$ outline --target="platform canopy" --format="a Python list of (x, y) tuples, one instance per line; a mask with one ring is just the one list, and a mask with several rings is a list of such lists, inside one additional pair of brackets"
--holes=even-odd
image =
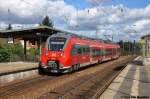
[(46, 26), (39, 26), (37, 27), (28, 28), (20, 29), (4, 30), (0, 30), (0, 38), (12, 38), (12, 40), (14, 39), (21, 38), (24, 42), (24, 58), (25, 62), (27, 60), (27, 56), (26, 49), (27, 43), (25, 42), (29, 41), (34, 43), (36, 40), (38, 43), (39, 54), (41, 55), (42, 49), (41, 47), (43, 42), (44, 43), (46, 41), (47, 37), (48, 37), (53, 34), (60, 32), (61, 33), (70, 33), (59, 29), (58, 29)]
[(0, 38), (7, 38), (11, 37), (16, 38), (21, 38), (32, 39), (35, 35), (39, 35), (39, 34), (43, 36), (48, 36), (58, 32), (66, 33), (67, 32), (59, 29), (58, 29), (46, 26), (37, 26), (39, 27), (35, 27), (29, 28), (19, 29), (5, 30), (0, 30)]

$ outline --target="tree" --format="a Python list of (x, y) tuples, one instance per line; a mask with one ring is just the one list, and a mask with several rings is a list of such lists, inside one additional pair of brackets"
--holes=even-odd
[(12, 28), (11, 24), (8, 24), (8, 26), (7, 30), (12, 30)]
[(122, 41), (122, 40), (117, 43), (120, 45), (121, 49), (122, 55), (133, 54), (140, 55), (141, 53), (141, 44), (139, 42), (135, 42), (134, 40), (134, 42), (128, 41)]
[(48, 16), (44, 16), (46, 17), (44, 18), (41, 25), (44, 26), (46, 26), (53, 27), (53, 23), (51, 19), (50, 20)]

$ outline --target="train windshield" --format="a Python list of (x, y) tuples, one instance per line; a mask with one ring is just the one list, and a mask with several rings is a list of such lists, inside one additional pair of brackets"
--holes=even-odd
[(66, 38), (60, 37), (52, 37), (54, 38), (50, 38), (48, 49), (49, 50), (54, 51), (58, 51), (63, 49), (66, 41)]

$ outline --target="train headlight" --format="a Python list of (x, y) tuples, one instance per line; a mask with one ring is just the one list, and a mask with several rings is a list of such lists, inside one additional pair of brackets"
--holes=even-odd
[(64, 52), (62, 50), (60, 53), (60, 56), (63, 56), (64, 54)]
[(42, 65), (43, 67), (47, 65), (46, 63), (41, 63), (41, 67)]

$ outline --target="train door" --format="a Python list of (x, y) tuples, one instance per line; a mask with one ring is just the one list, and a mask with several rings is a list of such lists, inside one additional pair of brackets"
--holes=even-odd
[(90, 55), (89, 57), (89, 47), (85, 45), (78, 44), (74, 44), (72, 47), (72, 65), (79, 64), (82, 66), (88, 65), (89, 59)]
[(80, 53), (81, 50), (79, 50), (79, 46), (77, 44), (73, 44), (75, 45), (72, 45), (71, 55), (72, 59), (71, 57), (72, 61), (72, 65), (79, 64), (80, 63), (79, 59), (81, 54), (80, 55), (81, 51)]
[(88, 45), (82, 45), (82, 65), (85, 66), (90, 64), (90, 49)]
[(90, 63), (91, 65), (94, 59), (93, 56), (93, 51), (91, 50), (93, 50), (91, 46), (90, 48)]
[(91, 47), (90, 50), (90, 63), (93, 64), (97, 63), (98, 61), (96, 58), (96, 49), (93, 47)]
[(105, 60), (106, 56), (106, 50), (104, 46), (103, 45), (102, 54), (102, 60)]

